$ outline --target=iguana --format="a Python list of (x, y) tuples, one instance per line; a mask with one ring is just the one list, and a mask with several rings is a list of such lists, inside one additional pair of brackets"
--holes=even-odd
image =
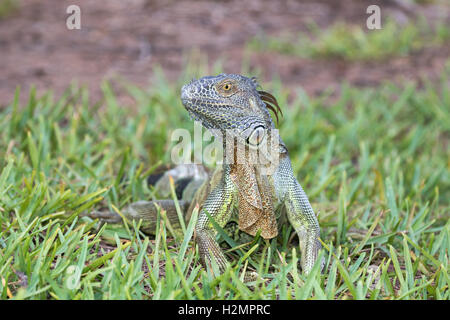
[[(179, 181), (183, 181), (183, 199), (179, 201), (180, 208), (185, 214), (185, 220), (188, 221), (195, 206), (199, 205), (199, 214), (195, 229), (195, 238), (203, 266), (210, 266), (213, 257), (222, 273), (226, 269), (227, 260), (215, 238), (217, 232), (210, 220), (207, 213), (222, 227), (229, 221), (233, 213), (237, 212), (239, 229), (253, 236), (259, 231), (264, 240), (276, 237), (278, 233), (277, 213), (284, 209), (289, 220), (299, 237), (302, 270), (306, 274), (310, 272), (317, 258), (321, 245), (318, 239), (320, 231), (317, 219), (305, 193), (293, 173), (287, 149), (277, 132), (269, 110), (273, 112), (277, 119), (281, 110), (276, 99), (269, 92), (261, 91), (256, 79), (236, 74), (220, 74), (193, 80), (181, 88), (181, 101), (193, 119), (201, 122), (204, 127), (214, 132), (216, 138), (228, 137), (222, 140), (223, 150), (232, 151), (225, 154), (223, 163), (213, 172), (208, 174), (201, 166), (179, 166), (165, 173), (155, 185), (167, 189), (169, 175), (173, 176)], [(152, 233), (156, 227), (157, 205), (165, 210), (171, 224), (180, 227), (174, 201), (169, 200), (141, 201), (133, 203), (123, 210), (123, 214), (129, 219), (143, 220), (143, 232)], [(108, 213), (96, 212), (91, 216), (111, 221), (120, 217), (115, 218)]]

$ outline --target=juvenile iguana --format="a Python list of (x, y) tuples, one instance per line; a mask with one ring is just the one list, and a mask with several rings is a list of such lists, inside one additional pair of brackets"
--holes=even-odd
[[(187, 222), (196, 204), (199, 204), (199, 215), (195, 230), (195, 240), (198, 245), (202, 263), (206, 267), (215, 259), (221, 271), (225, 270), (227, 261), (224, 254), (215, 239), (217, 233), (206, 212), (222, 227), (230, 220), (233, 212), (237, 212), (239, 229), (253, 236), (260, 230), (262, 238), (269, 239), (276, 237), (278, 233), (276, 214), (281, 210), (285, 210), (289, 221), (299, 236), (301, 256), (301, 266), (304, 273), (308, 273), (314, 265), (321, 245), (318, 239), (320, 231), (317, 219), (305, 193), (293, 173), (287, 148), (277, 134), (269, 109), (273, 111), (277, 118), (281, 111), (275, 98), (269, 93), (258, 90), (259, 86), (256, 79), (234, 74), (222, 74), (194, 80), (182, 87), (181, 94), (182, 103), (193, 119), (200, 121), (205, 128), (215, 131), (216, 137), (229, 137), (223, 139), (223, 150), (231, 150), (231, 156), (224, 160), (222, 165), (209, 175), (199, 166), (178, 167), (168, 172), (158, 181), (158, 185), (167, 185), (170, 174), (181, 180), (189, 180), (184, 186), (183, 200), (178, 201)], [(122, 211), (128, 219), (143, 219), (143, 232), (152, 233), (156, 226), (157, 204), (166, 211), (168, 217), (172, 224), (179, 226), (175, 205), (172, 200), (134, 202)], [(92, 216), (111, 220), (111, 214), (97, 212)], [(196, 169), (201, 172), (182, 172)], [(242, 158), (242, 150), (246, 150)]]

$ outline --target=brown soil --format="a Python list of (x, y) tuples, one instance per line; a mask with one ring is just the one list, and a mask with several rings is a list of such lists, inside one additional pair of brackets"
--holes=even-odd
[[(23, 102), (31, 86), (35, 85), (40, 93), (52, 89), (58, 97), (66, 87), (74, 80), (87, 85), (91, 91), (91, 96), (100, 97), (99, 85), (102, 79), (119, 76), (144, 87), (149, 83), (154, 65), (159, 64), (171, 80), (176, 79), (186, 64), (186, 58), (193, 49), (208, 57), (211, 66), (221, 57), (226, 72), (240, 72), (246, 41), (259, 34), (277, 35), (289, 32), (305, 31), (307, 22), (312, 20), (323, 29), (338, 20), (364, 25), (367, 17), (366, 9), (369, 4), (379, 4), (383, 15), (390, 15), (402, 23), (418, 13), (426, 16), (429, 20), (446, 19), (450, 16), (448, 8), (438, 4), (416, 5), (412, 6), (401, 0), (380, 1), (366, 0), (267, 1), (261, 0), (237, 1), (233, 0), (209, 2), (204, 1), (96, 0), (21, 0), (19, 9), (0, 22), (0, 107), (12, 100), (16, 86), (21, 85)], [(407, 57), (401, 57), (379, 62), (348, 62), (337, 60), (313, 60), (265, 52), (251, 52), (250, 57), (250, 68), (262, 70), (266, 79), (276, 74), (287, 87), (303, 87), (309, 94), (316, 94), (329, 87), (337, 88), (344, 82), (360, 86), (372, 86), (386, 80), (401, 81), (406, 79), (417, 80), (424, 76), (435, 78), (439, 76), (450, 54), (450, 44), (441, 48), (424, 50)], [(66, 25), (66, 7), (74, 3), (81, 7), (82, 30), (67, 30)]]

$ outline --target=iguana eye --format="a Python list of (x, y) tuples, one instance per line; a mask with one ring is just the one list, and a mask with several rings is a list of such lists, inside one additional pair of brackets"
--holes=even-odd
[(224, 97), (227, 97), (232, 95), (237, 92), (237, 88), (236, 84), (232, 81), (228, 79), (220, 83), (216, 86), (218, 93)]

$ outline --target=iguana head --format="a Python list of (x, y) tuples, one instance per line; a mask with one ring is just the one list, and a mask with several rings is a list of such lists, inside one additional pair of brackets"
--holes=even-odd
[(198, 121), (202, 122), (203, 126), (209, 129), (218, 129), (222, 130), (233, 129), (242, 133), (243, 137), (252, 144), (258, 144), (264, 135), (265, 130), (269, 130), (275, 127), (269, 112), (269, 109), (273, 111), (278, 119), (278, 112), (282, 113), (275, 98), (270, 94), (266, 92), (258, 90), (258, 84), (255, 78), (250, 78), (236, 74), (220, 74), (216, 76), (209, 76), (194, 80), (182, 87), (181, 92), (181, 99), (183, 104), (193, 118)]

